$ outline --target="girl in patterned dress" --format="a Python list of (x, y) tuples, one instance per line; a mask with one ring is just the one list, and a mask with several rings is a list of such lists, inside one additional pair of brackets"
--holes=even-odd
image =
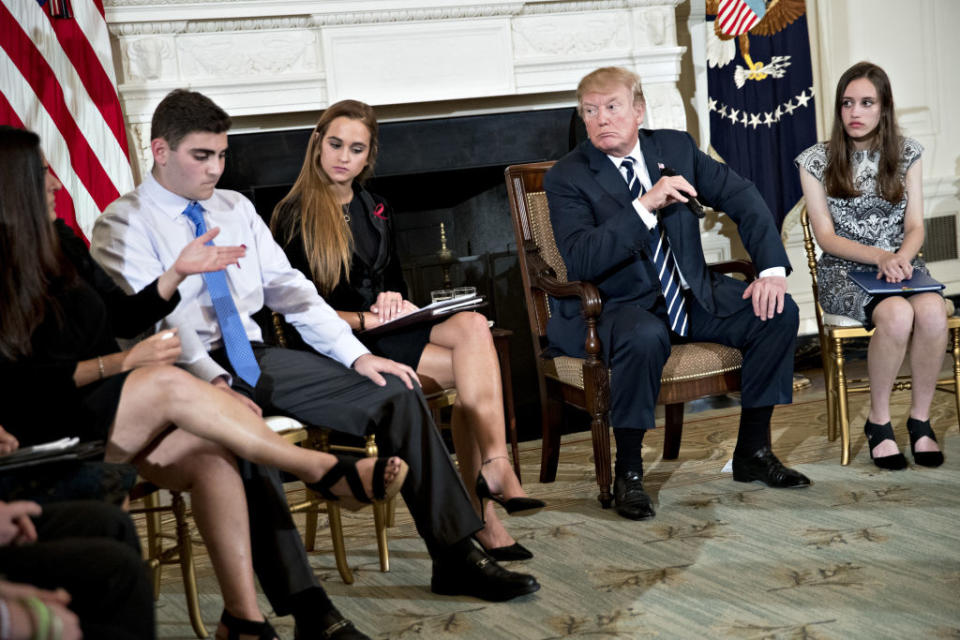
[(890, 419), (889, 400), (897, 373), (909, 348), (912, 377), (912, 401), (907, 427), (915, 464), (938, 467), (944, 461), (929, 422), (929, 411), (948, 339), (943, 297), (938, 293), (910, 293), (870, 296), (847, 278), (848, 271), (876, 270), (888, 283), (909, 279), (915, 271), (928, 272), (918, 254), (924, 241), (921, 160), (922, 146), (914, 139), (902, 137), (896, 122), (890, 81), (883, 69), (871, 63), (860, 62), (842, 74), (836, 90), (835, 119), (829, 143), (817, 143), (796, 158), (812, 229), (823, 252), (818, 265), (819, 301), (825, 313), (848, 316), (876, 329), (870, 341), (867, 359), (871, 384), (869, 416), (864, 427), (874, 465), (887, 469), (904, 469), (908, 463), (896, 444)]

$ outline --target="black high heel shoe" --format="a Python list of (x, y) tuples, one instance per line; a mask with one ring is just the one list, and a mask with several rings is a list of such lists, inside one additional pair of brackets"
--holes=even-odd
[(493, 548), (486, 548), (481, 542), (480, 545), (486, 553), (499, 562), (528, 560), (533, 558), (533, 553), (520, 544), (515, 542), (513, 545)]
[[(356, 467), (356, 462), (350, 463), (338, 459), (337, 463), (325, 473), (321, 480), (311, 483), (305, 483), (308, 488), (320, 494), (325, 499), (332, 502), (337, 502), (343, 507), (352, 511), (356, 511), (372, 503), (390, 499), (399, 492), (407, 475), (409, 468), (405, 461), (400, 460), (400, 468), (395, 478), (389, 484), (385, 484), (385, 471), (389, 458), (378, 458), (374, 466), (373, 481), (373, 498), (368, 497)], [(345, 478), (353, 496), (337, 496), (330, 490), (341, 478)]]
[(907, 427), (910, 439), (911, 451), (913, 457), (916, 464), (929, 467), (937, 467), (943, 464), (944, 458), (942, 451), (935, 451), (919, 452), (915, 450), (915, 445), (918, 440), (925, 436), (937, 443), (936, 437), (931, 427), (929, 420), (921, 421), (912, 418), (908, 418)]
[(279, 637), (269, 622), (265, 620), (260, 622), (237, 618), (224, 609), (220, 621), (228, 631), (227, 640), (239, 640), (240, 636), (245, 635), (254, 637), (258, 640), (275, 640)]
[(483, 508), (483, 500), (492, 500), (504, 508), (511, 515), (532, 515), (545, 507), (545, 503), (537, 499), (526, 497), (519, 497), (506, 499), (500, 494), (493, 494), (490, 489), (483, 476), (481, 471), (478, 475), (476, 486), (476, 493), (481, 502), (481, 511)]
[(873, 457), (873, 449), (883, 441), (889, 439), (895, 441), (894, 433), (890, 421), (882, 425), (878, 425), (867, 420), (864, 427), (864, 431), (867, 438), (870, 456), (876, 466), (883, 469), (894, 470), (901, 470), (907, 467), (907, 461), (904, 455), (899, 452), (893, 455), (877, 457)]

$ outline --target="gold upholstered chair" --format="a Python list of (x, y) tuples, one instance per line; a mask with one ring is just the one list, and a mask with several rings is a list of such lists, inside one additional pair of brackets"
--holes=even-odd
[[(869, 380), (864, 378), (848, 379), (845, 370), (844, 344), (852, 340), (868, 338), (874, 333), (856, 320), (848, 317), (824, 313), (819, 303), (819, 295), (817, 269), (817, 253), (806, 207), (801, 209), (801, 223), (807, 260), (811, 278), (826, 390), (827, 420), (827, 434), (830, 441), (836, 440), (838, 430), (841, 438), (841, 464), (846, 465), (850, 463), (851, 443), (849, 423), (848, 394), (870, 392)], [(944, 299), (949, 335), (948, 347), (952, 353), (953, 365), (953, 377), (938, 380), (938, 386), (953, 386), (958, 418), (960, 418), (960, 364), (960, 317), (955, 315), (952, 301)], [(901, 376), (895, 381), (894, 390), (903, 390), (912, 388), (910, 376)]]
[[(545, 483), (555, 480), (559, 458), (561, 418), (564, 405), (573, 406), (590, 414), (596, 477), (600, 492), (598, 498), (605, 509), (611, 505), (611, 461), (609, 431), (609, 371), (601, 359), (602, 349), (596, 327), (602, 308), (601, 297), (595, 285), (585, 281), (569, 281), (553, 236), (543, 178), (554, 162), (509, 166), (505, 171), (506, 186), (514, 223), (520, 267), (533, 342), (541, 400), (543, 441), (540, 480)], [(664, 460), (678, 457), (683, 423), (683, 403), (706, 396), (720, 395), (739, 390), (742, 358), (739, 350), (713, 343), (697, 342), (674, 346), (663, 372), (658, 403), (665, 406)], [(548, 298), (552, 297), (579, 297), (586, 323), (584, 341), (586, 358), (554, 357), (547, 352), (546, 328), (550, 313)], [(754, 275), (753, 265), (745, 260), (710, 265), (715, 271), (740, 274), (749, 281)]]

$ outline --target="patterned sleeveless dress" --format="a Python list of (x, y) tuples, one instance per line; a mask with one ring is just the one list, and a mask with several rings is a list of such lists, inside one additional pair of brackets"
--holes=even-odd
[[(855, 151), (851, 162), (854, 174), (854, 185), (861, 195), (853, 198), (841, 198), (827, 197), (828, 207), (837, 235), (865, 245), (878, 247), (892, 252), (898, 250), (902, 243), (904, 234), (904, 222), (907, 194), (896, 204), (886, 201), (878, 192), (877, 178), (879, 151)], [(824, 252), (818, 261), (819, 301), (825, 313), (847, 316), (870, 326), (865, 310), (874, 297), (868, 294), (847, 277), (847, 271), (876, 271), (876, 265), (860, 263), (831, 255)], [(802, 152), (795, 160), (796, 166), (803, 168), (823, 184), (827, 160), (826, 144), (819, 143)], [(913, 138), (903, 138), (899, 169), (901, 180), (905, 179), (906, 171), (922, 155), (923, 147)], [(921, 258), (915, 257), (912, 262), (914, 269), (929, 273)]]

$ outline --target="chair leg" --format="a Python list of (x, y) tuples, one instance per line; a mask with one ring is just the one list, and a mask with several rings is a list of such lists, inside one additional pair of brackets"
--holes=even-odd
[(678, 458), (683, 428), (684, 406), (683, 402), (673, 404), (665, 405), (665, 429), (663, 449), (663, 460), (673, 460)]
[(958, 422), (960, 424), (960, 328), (951, 328), (950, 333), (953, 361), (954, 391)]
[(386, 510), (389, 505), (386, 503), (373, 504), (373, 509), (375, 528), (381, 572), (389, 572), (390, 568), (389, 563), (389, 549), (387, 539), (387, 527), (386, 523), (387, 517)]
[(591, 426), (597, 483), (600, 491), (598, 498), (603, 508), (611, 508), (613, 497), (611, 491), (612, 476), (611, 471), (611, 457), (609, 427), (604, 415), (595, 415), (591, 422)]
[(159, 512), (154, 510), (160, 507), (157, 492), (155, 491), (146, 495), (143, 499), (146, 510), (145, 514), (147, 534), (146, 543), (154, 596), (155, 601), (159, 599), (160, 592), (162, 568), (161, 559), (162, 554), (161, 517)]
[(844, 358), (841, 338), (834, 338), (833, 345), (836, 373), (836, 393), (838, 409), (838, 418), (841, 436), (841, 465), (848, 465), (850, 461), (850, 452), (851, 448), (846, 383), (844, 368)]
[(341, 577), (345, 584), (353, 584), (354, 578), (351, 570), (348, 565), (346, 557), (340, 506), (335, 503), (327, 502), (326, 505), (331, 536), (336, 565)]
[(837, 437), (837, 410), (836, 397), (835, 370), (833, 356), (829, 341), (821, 332), (820, 337), (821, 356), (822, 366), (825, 384), (825, 393), (827, 413), (827, 433), (828, 441), (835, 441)]
[(832, 442), (836, 440), (838, 435), (838, 417), (837, 419), (838, 410), (836, 376), (836, 369), (832, 354), (828, 354), (824, 359), (824, 364), (823, 368), (824, 372), (826, 405), (827, 415), (827, 433), (828, 441)]
[(177, 540), (179, 548), (179, 557), (189, 617), (193, 629), (198, 638), (208, 638), (208, 633), (203, 623), (199, 604), (193, 553), (192, 542), (186, 516), (185, 503), (182, 496), (179, 492), (172, 492), (172, 508), (176, 522)]
[(313, 552), (316, 550), (316, 543), (318, 527), (318, 513), (316, 504), (319, 500), (319, 496), (307, 489), (307, 497), (313, 504), (307, 509), (306, 513), (305, 530), (304, 534), (306, 551)]
[(384, 505), (385, 519), (385, 524), (387, 528), (393, 528), (396, 524), (395, 518), (396, 506), (396, 496), (389, 499)]
[(541, 483), (552, 482), (556, 480), (559, 457), (562, 414), (563, 408), (561, 403), (552, 399), (546, 399), (541, 405), (543, 411), (542, 422), (542, 441), (540, 479)]

